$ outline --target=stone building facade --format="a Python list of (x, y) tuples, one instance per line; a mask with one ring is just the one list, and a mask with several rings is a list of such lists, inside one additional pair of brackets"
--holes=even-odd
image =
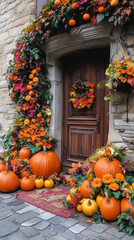
[[(110, 46), (110, 59), (114, 54), (114, 60), (119, 58), (124, 55), (127, 55), (126, 51), (117, 40), (120, 36), (122, 30), (117, 28), (110, 24), (103, 23), (93, 27), (89, 25), (89, 24), (74, 28), (70, 34), (63, 34), (52, 37), (44, 47), (44, 51), (47, 53), (48, 72), (49, 78), (52, 83), (52, 91), (54, 98), (52, 105), (52, 109), (51, 132), (54, 137), (58, 139), (59, 143), (56, 152), (61, 158), (61, 143), (62, 107), (61, 98), (62, 100), (62, 68), (58, 60), (62, 56), (79, 49), (88, 48), (92, 48), (102, 46)], [(23, 28), (27, 25), (29, 21), (34, 19), (36, 15), (36, 0), (8, 0), (6, 1), (2, 0), (0, 4), (0, 104), (0, 139), (4, 133), (5, 134), (10, 126), (11, 126), (16, 114), (16, 106), (11, 102), (8, 91), (8, 81), (6, 77), (6, 71), (8, 64), (8, 62), (11, 58), (10, 52), (14, 48), (16, 40), (20, 35)], [(128, 117), (129, 121), (127, 123), (126, 103), (127, 95), (124, 93), (119, 93), (109, 106), (109, 129), (108, 140), (124, 148), (127, 154), (127, 159), (134, 160), (134, 96), (129, 96), (128, 109)], [(134, 55), (133, 49), (134, 43), (133, 36), (128, 35), (126, 38), (127, 47), (131, 54)]]

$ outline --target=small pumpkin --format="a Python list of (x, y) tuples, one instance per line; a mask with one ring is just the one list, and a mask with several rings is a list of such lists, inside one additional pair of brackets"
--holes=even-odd
[(70, 199), (71, 201), (71, 196), (69, 195), (67, 195), (66, 200), (68, 203), (69, 201)]
[(91, 193), (92, 195), (93, 189), (91, 187), (90, 181), (88, 180), (84, 180), (81, 186), (80, 187), (80, 191), (81, 195), (85, 198), (89, 198), (90, 196)]
[(123, 198), (121, 201), (121, 213), (123, 213), (126, 209), (127, 211), (129, 207), (131, 209), (132, 217), (134, 217), (134, 205), (131, 203), (129, 198)]
[(27, 170), (25, 170), (21, 172), (21, 179), (27, 176), (28, 174), (29, 176), (29, 171)]
[(76, 25), (76, 21), (74, 19), (70, 19), (68, 23), (70, 27), (71, 26), (75, 26)]
[(89, 13), (85, 13), (83, 16), (83, 20), (86, 21), (88, 21), (90, 18), (90, 14)]
[(117, 6), (119, 4), (119, 0), (109, 0), (111, 6)]
[(70, 191), (70, 195), (74, 195), (74, 193), (79, 189), (77, 188), (71, 188)]
[(48, 178), (53, 172), (59, 173), (60, 169), (61, 166), (60, 161), (58, 157), (55, 153), (50, 151), (46, 152), (46, 148), (44, 145), (43, 150), (43, 152), (41, 151), (32, 156), (30, 160), (30, 164), (32, 168), (32, 174), (35, 175), (37, 176), (35, 177), (42, 177), (42, 175), (44, 179)]
[(107, 174), (112, 174), (110, 175), (115, 176), (117, 172), (118, 173), (122, 173), (122, 168), (121, 170), (122, 165), (121, 164), (116, 158), (112, 158), (112, 159), (109, 157), (110, 158), (106, 157), (102, 157), (104, 158), (100, 158), (95, 164), (94, 168), (94, 172), (97, 178), (102, 178), (103, 175), (109, 173)]
[(44, 186), (44, 180), (42, 178), (39, 178), (35, 179), (35, 187), (40, 189), (41, 188)]
[(96, 202), (97, 202), (99, 209), (100, 207), (101, 202), (104, 197), (100, 194), (96, 197)]
[(106, 193), (106, 197), (103, 198), (100, 205), (100, 210), (103, 218), (107, 220), (108, 221), (115, 221), (120, 213), (120, 200), (116, 200), (115, 198), (111, 197), (110, 199)]
[(20, 186), (22, 190), (26, 191), (30, 191), (34, 189), (35, 187), (35, 182), (31, 176), (27, 176), (23, 178), (22, 178), (20, 182)]
[(98, 211), (98, 206), (95, 200), (89, 199), (87, 199), (83, 201), (82, 206), (82, 210), (85, 215), (89, 216), (93, 216), (94, 213)]
[(19, 158), (24, 159), (29, 159), (30, 155), (30, 151), (28, 147), (26, 147), (28, 148), (24, 147), (20, 149), (19, 154)]
[(47, 188), (53, 188), (54, 186), (54, 181), (51, 179), (46, 180), (44, 182), (44, 186)]
[(5, 164), (1, 163), (0, 164), (0, 172), (2, 172), (6, 170), (6, 168)]
[(19, 185), (19, 179), (15, 173), (11, 171), (8, 171), (8, 163), (6, 163), (6, 171), (2, 171), (0, 174), (0, 191), (3, 192), (12, 192), (18, 189)]
[(76, 209), (78, 212), (82, 212), (82, 204), (77, 204)]

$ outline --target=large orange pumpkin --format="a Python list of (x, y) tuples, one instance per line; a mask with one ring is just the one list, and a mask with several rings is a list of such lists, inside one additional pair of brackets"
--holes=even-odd
[(22, 178), (20, 182), (20, 186), (22, 190), (26, 191), (30, 191), (34, 189), (35, 187), (35, 182), (31, 176), (27, 176), (23, 178)]
[(121, 210), (122, 214), (126, 209), (127, 211), (129, 207), (131, 210), (132, 215), (134, 218), (134, 205), (130, 202), (129, 198), (123, 198), (121, 201)]
[(6, 168), (5, 164), (1, 163), (0, 164), (0, 172), (2, 172), (6, 170)]
[(20, 149), (22, 150), (19, 151), (19, 158), (24, 159), (29, 159), (30, 157), (30, 150), (27, 148), (24, 147)]
[(120, 200), (116, 200), (115, 198), (111, 197), (112, 198), (104, 197), (101, 202), (100, 206), (100, 210), (102, 215), (102, 217), (108, 221), (113, 221), (117, 219), (117, 217), (120, 213)]
[(102, 157), (104, 158), (100, 158), (95, 164), (94, 168), (94, 172), (97, 178), (102, 178), (103, 175), (109, 173), (107, 174), (112, 174), (110, 175), (115, 176), (117, 172), (118, 173), (122, 173), (121, 164), (117, 159), (113, 158), (112, 159), (111, 161), (108, 157)]
[(43, 177), (45, 179), (49, 177), (53, 172), (59, 173), (60, 171), (61, 166), (60, 161), (58, 157), (55, 153), (50, 151), (46, 152), (46, 148), (44, 146), (43, 151), (41, 151), (32, 156), (30, 160), (30, 164), (32, 168), (32, 174), (35, 175), (37, 176), (35, 177)]
[(6, 171), (1, 172), (0, 175), (0, 191), (3, 192), (13, 192), (13, 191), (17, 190), (17, 189), (19, 186), (19, 179), (16, 174), (11, 171), (8, 171), (8, 162), (6, 165)]
[(92, 195), (93, 189), (91, 188), (90, 181), (88, 180), (84, 180), (81, 186), (80, 187), (80, 192), (84, 198), (89, 198), (90, 196), (91, 193)]

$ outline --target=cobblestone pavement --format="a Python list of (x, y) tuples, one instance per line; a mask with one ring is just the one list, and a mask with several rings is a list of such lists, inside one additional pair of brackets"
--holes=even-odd
[(101, 223), (97, 224), (91, 224), (85, 221), (79, 219), (71, 218), (66, 219), (55, 215), (29, 204), (14, 198), (9, 194), (2, 194), (1, 192), (0, 197), (0, 240), (25, 240), (29, 239), (34, 240), (48, 240), (46, 239), (54, 240), (64, 240), (68, 239), (77, 240), (120, 240), (118, 239), (125, 240), (134, 240), (134, 237), (130, 237), (126, 235), (126, 234), (122, 232), (118, 232), (118, 229), (114, 226), (109, 225)]

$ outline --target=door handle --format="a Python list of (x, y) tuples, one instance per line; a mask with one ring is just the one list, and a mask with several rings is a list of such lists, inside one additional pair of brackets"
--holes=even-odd
[(100, 133), (100, 116), (101, 115), (97, 114), (97, 133)]

